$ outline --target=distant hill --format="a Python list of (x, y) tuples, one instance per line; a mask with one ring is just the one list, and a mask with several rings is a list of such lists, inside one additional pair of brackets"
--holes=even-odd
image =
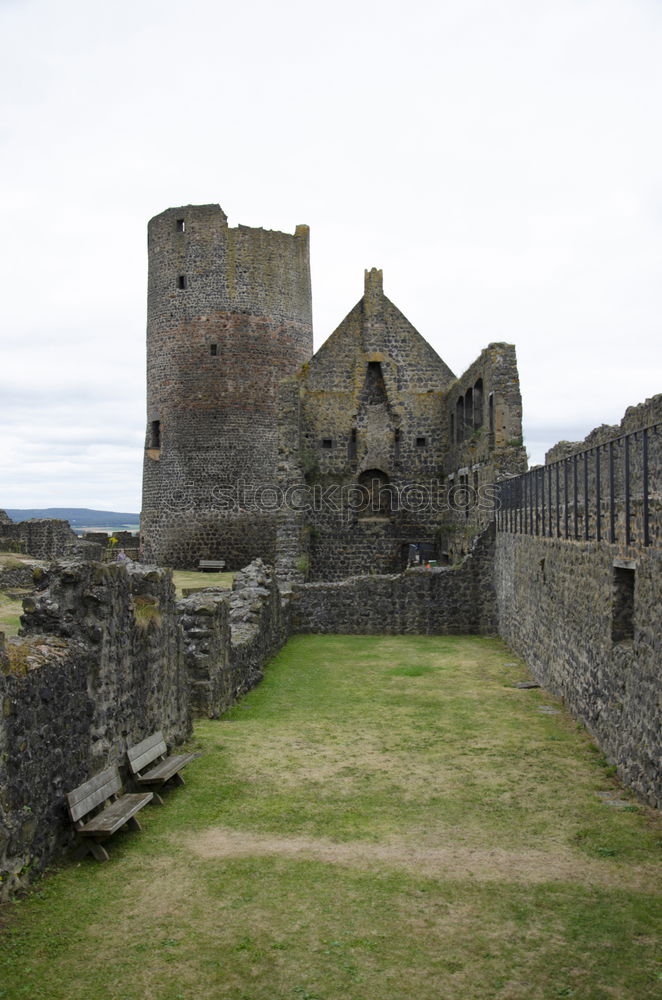
[(47, 508), (45, 509), (6, 509), (6, 513), (15, 522), (37, 518), (56, 519), (66, 520), (74, 530), (93, 527), (120, 529), (135, 528), (139, 523), (140, 514), (97, 510), (82, 508)]

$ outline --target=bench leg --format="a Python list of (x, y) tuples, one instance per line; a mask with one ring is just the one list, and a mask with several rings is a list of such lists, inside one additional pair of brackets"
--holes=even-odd
[(100, 843), (90, 840), (86, 846), (89, 851), (97, 861), (104, 862), (109, 860), (109, 856), (106, 850)]
[(126, 824), (130, 829), (140, 831), (143, 829), (138, 821), (135, 816), (129, 819)]
[(173, 784), (177, 786), (182, 786), (186, 783), (183, 778), (179, 772), (177, 772), (172, 779)]
[(74, 850), (73, 857), (73, 861), (79, 861), (86, 857), (89, 852), (90, 854), (90, 844), (83, 841), (79, 841)]
[(152, 804), (159, 806), (163, 806), (164, 802), (160, 795), (153, 791), (153, 794)]

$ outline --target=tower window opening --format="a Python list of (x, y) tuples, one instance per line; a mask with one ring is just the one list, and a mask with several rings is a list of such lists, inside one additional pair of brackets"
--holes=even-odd
[(210, 355), (214, 357), (218, 356), (218, 346), (216, 343), (212, 343), (211, 345), (210, 343)]
[(355, 461), (357, 456), (357, 428), (352, 428), (348, 444), (348, 461)]
[(187, 289), (187, 277), (184, 275), (179, 275), (177, 281), (177, 287), (182, 290)]
[(332, 449), (333, 445), (333, 440), (330, 438), (323, 438), (321, 442), (322, 448), (325, 449)]
[(425, 447), (427, 444), (427, 438), (424, 436), (417, 436), (416, 439), (416, 446), (419, 447)]
[(161, 447), (160, 420), (155, 420), (151, 422), (151, 449), (158, 449)]
[(394, 432), (394, 461), (398, 462), (400, 459), (401, 437), (401, 432), (399, 428), (396, 428)]
[(615, 566), (613, 570), (612, 635), (612, 641), (615, 643), (634, 638), (634, 607), (635, 585), (635, 569)]
[(494, 394), (490, 393), (488, 397), (488, 423), (489, 431), (492, 435), (494, 432)]
[(177, 232), (185, 232), (185, 220), (182, 218), (176, 220), (176, 228)]

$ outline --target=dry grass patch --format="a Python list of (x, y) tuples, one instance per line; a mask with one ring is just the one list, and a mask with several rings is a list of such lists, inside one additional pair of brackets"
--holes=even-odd
[(454, 845), (446, 847), (421, 847), (404, 840), (373, 844), (362, 841), (352, 843), (292, 836), (280, 837), (218, 827), (185, 838), (184, 846), (194, 854), (206, 860), (219, 860), (246, 857), (276, 857), (317, 861), (326, 864), (365, 868), (391, 868), (419, 875), (447, 880), (471, 878), (489, 882), (498, 881), (516, 884), (569, 882), (589, 888), (593, 886), (614, 887), (636, 891), (646, 891), (662, 896), (662, 885), (657, 883), (660, 873), (659, 865), (633, 865), (621, 871), (595, 859), (580, 858), (569, 848), (556, 847), (550, 850), (531, 850), (520, 852), (486, 848), (479, 850)]

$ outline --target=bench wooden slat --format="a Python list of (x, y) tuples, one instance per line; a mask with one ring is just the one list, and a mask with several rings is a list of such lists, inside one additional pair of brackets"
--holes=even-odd
[(108, 799), (112, 795), (121, 791), (122, 785), (118, 769), (114, 767), (110, 767), (101, 772), (93, 778), (68, 794), (67, 798), (72, 818), (75, 822)]
[(103, 811), (79, 828), (78, 833), (83, 836), (100, 836), (104, 837), (112, 835), (153, 798), (153, 792), (145, 793), (131, 793), (123, 795), (104, 809)]
[(137, 773), (147, 766), (159, 757), (167, 753), (167, 747), (161, 730), (141, 742), (134, 747), (128, 748), (127, 753), (129, 763), (132, 773)]
[(192, 760), (199, 756), (193, 752), (168, 758), (160, 762), (153, 768), (141, 775), (136, 775), (136, 781), (140, 784), (163, 784)]

